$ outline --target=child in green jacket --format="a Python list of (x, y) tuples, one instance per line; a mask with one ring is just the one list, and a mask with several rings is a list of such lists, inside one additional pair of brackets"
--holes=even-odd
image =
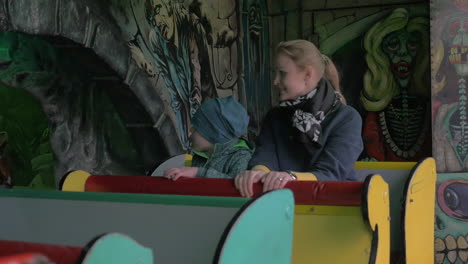
[(249, 117), (244, 107), (231, 96), (231, 97), (210, 99), (204, 102), (193, 116), (192, 121), (192, 132), (190, 139), (192, 144), (193, 152), (192, 167), (180, 167), (170, 169), (164, 172), (164, 177), (174, 180), (176, 180), (180, 177), (232, 178), (241, 172), (247, 169), (248, 164), (253, 152), (249, 147), (246, 141), (240, 137), (245, 133), (249, 122)]

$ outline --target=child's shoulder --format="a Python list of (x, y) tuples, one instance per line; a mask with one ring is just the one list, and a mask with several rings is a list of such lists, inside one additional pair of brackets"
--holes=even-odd
[(234, 148), (245, 150), (252, 150), (254, 148), (252, 143), (249, 141), (247, 137), (241, 136), (243, 137), (239, 137), (236, 144), (234, 144)]
[(232, 157), (237, 156), (243, 155), (250, 156), (253, 154), (254, 150), (253, 144), (250, 143), (247, 138), (243, 137), (239, 138), (236, 144), (234, 144), (231, 150), (232, 152)]

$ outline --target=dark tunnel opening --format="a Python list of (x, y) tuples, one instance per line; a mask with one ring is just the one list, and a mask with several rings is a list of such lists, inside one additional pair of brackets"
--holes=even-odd
[[(122, 175), (150, 175), (154, 168), (169, 157), (168, 151), (160, 134), (148, 112), (132, 90), (112, 68), (91, 49), (63, 37), (30, 35), (21, 33), (5, 32), (0, 34), (0, 78), (3, 90), (21, 88), (38, 100), (47, 118), (47, 123), (54, 159), (57, 166), (62, 168), (63, 172), (73, 169), (86, 169), (92, 173), (100, 173)], [(28, 162), (16, 144), (10, 144), (11, 158), (22, 156)], [(20, 184), (29, 186), (36, 173), (31, 173), (31, 179), (21, 179)], [(6, 126), (4, 122), (0, 122), (0, 131), (11, 129)], [(3, 120), (15, 118), (14, 113), (8, 117), (3, 112)], [(18, 110), (17, 115), (25, 115), (25, 110)], [(13, 128), (9, 135), (14, 138), (16, 133)], [(60, 177), (55, 172), (55, 182)], [(9, 166), (20, 166), (18, 162)], [(41, 141), (33, 136), (31, 140)], [(37, 158), (32, 153), (31, 160)], [(86, 168), (83, 164), (91, 164)], [(11, 141), (18, 142), (19, 138)]]

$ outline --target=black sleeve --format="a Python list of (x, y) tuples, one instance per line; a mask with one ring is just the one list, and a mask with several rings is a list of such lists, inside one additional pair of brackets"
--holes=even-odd
[(255, 151), (249, 163), (249, 169), (257, 165), (263, 165), (269, 168), (270, 170), (275, 171), (279, 170), (279, 166), (274, 135), (274, 128), (273, 124), (274, 116), (274, 110), (272, 110), (267, 113), (262, 123), (261, 131), (257, 139)]

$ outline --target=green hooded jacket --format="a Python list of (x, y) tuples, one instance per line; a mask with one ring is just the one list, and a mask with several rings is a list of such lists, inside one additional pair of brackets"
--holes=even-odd
[(213, 152), (210, 157), (206, 153), (200, 152), (194, 152), (192, 163), (192, 167), (198, 167), (197, 177), (214, 178), (228, 178), (232, 179), (241, 172), (247, 169), (251, 157), (253, 153), (253, 151), (244, 139), (236, 138), (223, 144), (219, 143), (215, 144)]

